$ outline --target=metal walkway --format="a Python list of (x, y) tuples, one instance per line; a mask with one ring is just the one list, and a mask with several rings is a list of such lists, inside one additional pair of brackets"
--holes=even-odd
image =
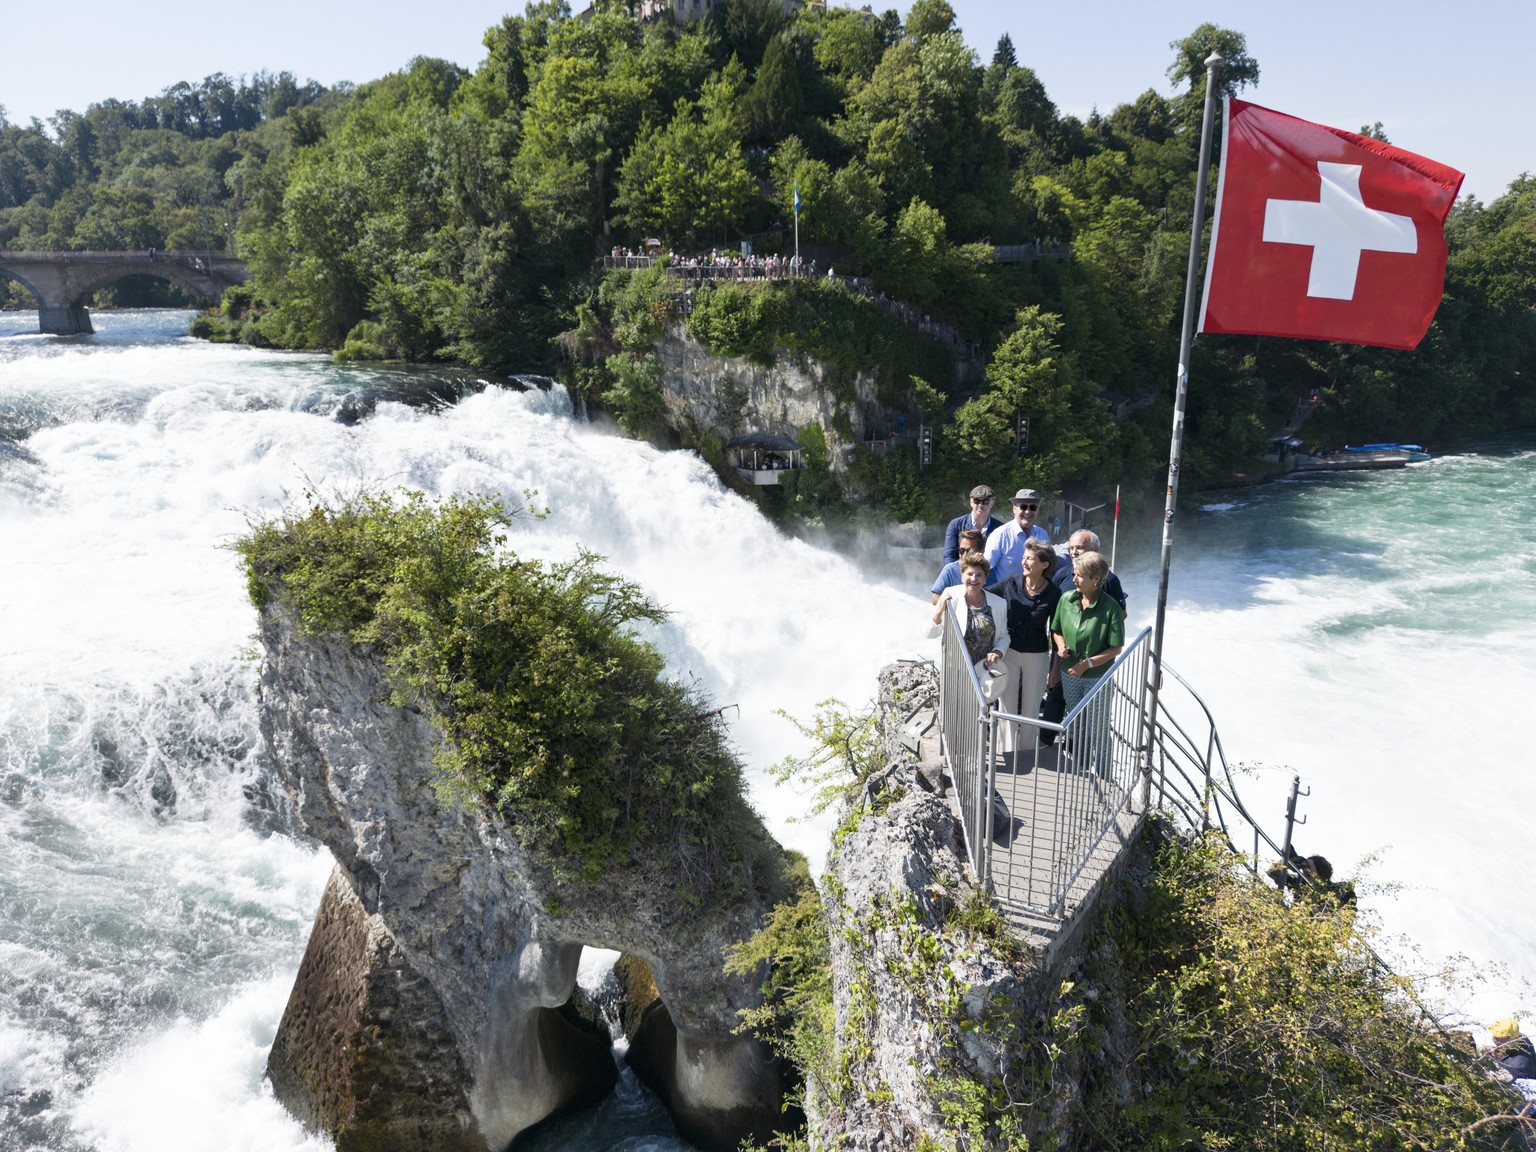
[[(1099, 773), (1076, 766), (1071, 755), (1052, 747), (1025, 754), (998, 754), (990, 851), (990, 876), (993, 894), (1016, 925), (1033, 932), (1055, 935), (1089, 902), (1133, 838), (1144, 814), (1133, 795)], [(1054, 913), (1040, 910), (1062, 870), (1060, 861), (1071, 846), (1070, 829), (1061, 822), (1061, 813), (1093, 813), (1104, 832), (1093, 840), (1078, 870), (1069, 877)]]

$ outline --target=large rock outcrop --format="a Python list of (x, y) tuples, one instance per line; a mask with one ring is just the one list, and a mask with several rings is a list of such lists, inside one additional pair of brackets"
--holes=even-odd
[(681, 324), (667, 331), (656, 347), (662, 372), (661, 383), (668, 424), (675, 429), (715, 430), (726, 437), (743, 431), (776, 432), (793, 437), (802, 427), (819, 426), (828, 437), (833, 467), (841, 469), (844, 454), (836, 448), (846, 437), (836, 429), (852, 430), (851, 445), (877, 434), (883, 436), (894, 425), (896, 414), (887, 410), (878, 399), (878, 381), (872, 372), (843, 375), (814, 360), (781, 351), (774, 365), (761, 365), (748, 358), (719, 356), (693, 339)]
[[(328, 847), (337, 863), (268, 1064), (277, 1096), (292, 1112), (335, 1138), (340, 1149), (501, 1149), (532, 1124), (607, 1092), (615, 1074), (609, 1047), (568, 1010), (583, 945), (619, 950), (647, 966), (660, 1000), (632, 1037), (632, 1048), (650, 1057), (641, 1073), (661, 1091), (685, 1137), (705, 1147), (734, 1148), (743, 1136), (766, 1137), (781, 1113), (778, 1067), (759, 1042), (733, 1034), (739, 1010), (757, 1001), (754, 982), (721, 974), (723, 949), (751, 934), (776, 895), (779, 876), (767, 862), (747, 890), (691, 907), (675, 898), (679, 880), (631, 863), (584, 882), (514, 838), (503, 821), (482, 806), (447, 801), (434, 785), (438, 735), (422, 712), (392, 705), (381, 663), (367, 647), (301, 633), (288, 609), (276, 598), (260, 614), (265, 657), (260, 687), (263, 736), (303, 827)], [(747, 859), (778, 861), (778, 848), (758, 825)]]
[(1124, 1017), (1114, 956), (1078, 955), (1053, 968), (1042, 950), (1013, 928), (975, 883), (965, 859), (963, 833), (940, 770), (913, 754), (912, 737), (938, 705), (937, 673), (930, 665), (900, 664), (882, 670), (878, 704), (888, 763), (870, 777), (845, 814), (821, 884), (829, 926), (834, 1015), (834, 1082), (811, 1082), (806, 1093), (812, 1146), (850, 1152), (895, 1152), (916, 1147), (986, 1149), (1094, 1146), (1082, 1115), (1083, 1084), (1090, 1080), (1116, 1093), (1116, 1037), (1084, 1034), (1084, 1003), (1102, 998), (1100, 1015)]

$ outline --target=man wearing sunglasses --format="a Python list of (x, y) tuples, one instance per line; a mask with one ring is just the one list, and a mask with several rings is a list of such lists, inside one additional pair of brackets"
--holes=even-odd
[(987, 485), (977, 485), (970, 493), (970, 511), (950, 522), (947, 529), (944, 556), (945, 564), (958, 561), (960, 554), (959, 534), (966, 530), (978, 530), (988, 537), (997, 529), (1003, 526), (1003, 522), (991, 514), (995, 501), (993, 490)]
[(1032, 489), (1020, 489), (1011, 500), (1014, 515), (1011, 521), (994, 531), (987, 539), (985, 555), (991, 565), (989, 587), (1023, 572), (1024, 544), (1032, 538), (1050, 546), (1049, 534), (1035, 522), (1042, 500), (1040, 493)]

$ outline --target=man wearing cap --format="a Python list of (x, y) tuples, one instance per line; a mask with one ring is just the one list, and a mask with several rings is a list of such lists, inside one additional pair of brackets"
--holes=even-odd
[(1048, 546), (1050, 542), (1048, 533), (1035, 523), (1042, 499), (1038, 491), (1031, 489), (1020, 489), (1011, 500), (1014, 515), (1011, 521), (992, 532), (986, 541), (985, 555), (991, 566), (988, 582), (989, 587), (1021, 573), (1025, 542), (1032, 538)]
[(958, 561), (960, 555), (959, 534), (966, 529), (980, 530), (984, 536), (989, 536), (997, 529), (1003, 526), (1003, 522), (991, 514), (995, 501), (994, 492), (989, 486), (982, 484), (972, 489), (970, 496), (971, 511), (950, 522), (947, 528), (944, 555), (945, 564)]
[(1523, 1036), (1517, 1022), (1511, 1017), (1503, 1017), (1489, 1025), (1494, 1047), (1492, 1054), (1495, 1061), (1515, 1079), (1536, 1079), (1536, 1050), (1529, 1039)]

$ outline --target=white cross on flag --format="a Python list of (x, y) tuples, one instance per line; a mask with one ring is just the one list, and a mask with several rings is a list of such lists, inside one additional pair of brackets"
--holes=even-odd
[(1232, 98), (1226, 101), (1222, 163), (1201, 317), (1200, 331), (1287, 336), (1413, 349), (1427, 330), (1442, 295), (1447, 251), (1443, 226), (1461, 185), (1463, 173), (1371, 138), (1309, 122)]

